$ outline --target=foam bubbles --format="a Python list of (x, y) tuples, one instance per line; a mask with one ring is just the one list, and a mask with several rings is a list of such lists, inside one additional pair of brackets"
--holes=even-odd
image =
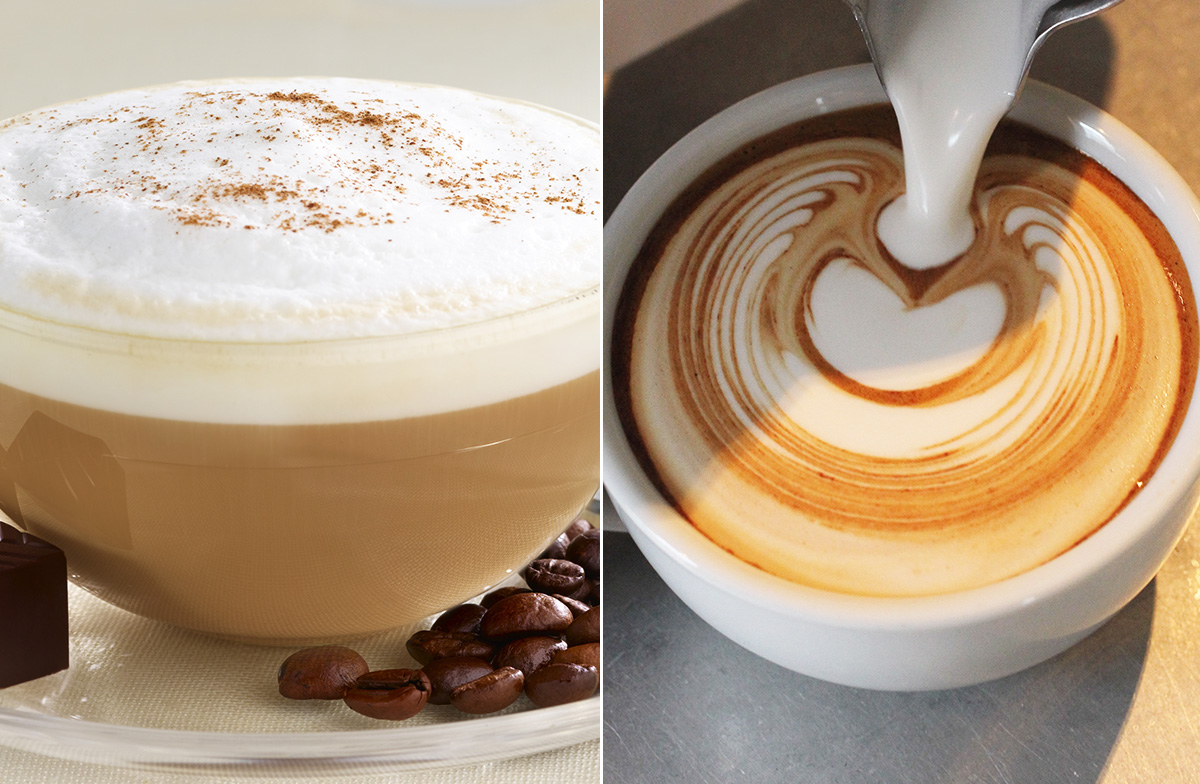
[(548, 110), (452, 89), (355, 80), (293, 79), (285, 80), (188, 83), (112, 94), (38, 111), (0, 126), (0, 306), (56, 322), (137, 335), (210, 340), (284, 342), (420, 332), (495, 319), (561, 300), (598, 286), (600, 269), (600, 136), (594, 128)]

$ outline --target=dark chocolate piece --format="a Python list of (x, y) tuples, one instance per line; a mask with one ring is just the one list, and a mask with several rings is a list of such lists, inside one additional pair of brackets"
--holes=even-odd
[(69, 662), (66, 559), (62, 551), (51, 544), (0, 521), (0, 688), (35, 679), (68, 668)]

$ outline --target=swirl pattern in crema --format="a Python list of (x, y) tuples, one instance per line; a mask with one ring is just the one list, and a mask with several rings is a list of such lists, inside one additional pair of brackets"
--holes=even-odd
[(893, 142), (877, 137), (821, 139), (759, 156), (708, 182), (658, 225), (623, 296), (622, 416), (658, 486), (701, 532), (739, 558), (791, 581), (841, 592), (889, 596), (931, 595), (984, 585), (1033, 568), (1071, 548), (1109, 520), (1150, 477), (1178, 429), (1194, 382), (1195, 308), (1183, 264), (1160, 223), (1128, 189), (1096, 163), (1038, 136), (1032, 146), (1054, 154), (1030, 155), (1029, 130), (1008, 128), (1025, 141), (984, 159), (973, 207), (978, 239), (965, 256), (932, 271), (906, 270), (882, 250), (874, 229), (877, 214), (903, 189), (901, 153)]

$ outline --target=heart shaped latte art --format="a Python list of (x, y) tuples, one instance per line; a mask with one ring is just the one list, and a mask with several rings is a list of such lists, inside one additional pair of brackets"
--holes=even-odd
[(897, 391), (922, 389), (961, 375), (983, 359), (1001, 333), (1008, 308), (1001, 288), (986, 282), (955, 292), (939, 302), (926, 305), (911, 304), (863, 267), (848, 259), (832, 259), (814, 278), (807, 329), (814, 346), (829, 365), (864, 386)]
[(973, 204), (978, 238), (966, 255), (935, 270), (913, 271), (891, 260), (875, 236), (875, 218), (903, 187), (900, 150), (880, 138), (841, 138), (810, 142), (761, 157), (711, 185), (680, 220), (664, 229), (638, 296), (628, 352), (628, 418), (660, 486), (698, 530), (743, 559), (790, 580), (845, 592), (878, 595), (926, 595), (982, 585), (1027, 570), (1068, 549), (1109, 519), (1152, 472), (1190, 394), (1190, 376), (1183, 382), (1181, 320), (1195, 319), (1176, 284), (1183, 268), (1173, 247), (1157, 241), (1161, 227), (1132, 194), (1094, 163), (1065, 167), (1020, 153), (986, 158)]

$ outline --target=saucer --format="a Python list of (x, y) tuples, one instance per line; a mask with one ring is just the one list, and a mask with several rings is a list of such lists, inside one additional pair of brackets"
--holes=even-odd
[[(407, 722), (381, 722), (357, 714), (338, 701), (291, 701), (277, 694), (277, 668), (294, 649), (233, 642), (149, 620), (117, 608), (72, 585), (69, 589), (71, 636), (70, 669), (0, 691), (0, 744), (64, 759), (146, 770), (270, 777), (428, 769), (506, 759), (562, 747), (599, 737), (601, 721), (600, 697), (551, 708), (537, 708), (524, 696), (504, 711), (482, 717), (463, 714), (451, 706), (430, 706)], [(346, 643), (361, 653), (373, 669), (417, 666), (405, 650), (405, 642), (416, 629), (428, 627), (431, 618), (422, 623)]]

